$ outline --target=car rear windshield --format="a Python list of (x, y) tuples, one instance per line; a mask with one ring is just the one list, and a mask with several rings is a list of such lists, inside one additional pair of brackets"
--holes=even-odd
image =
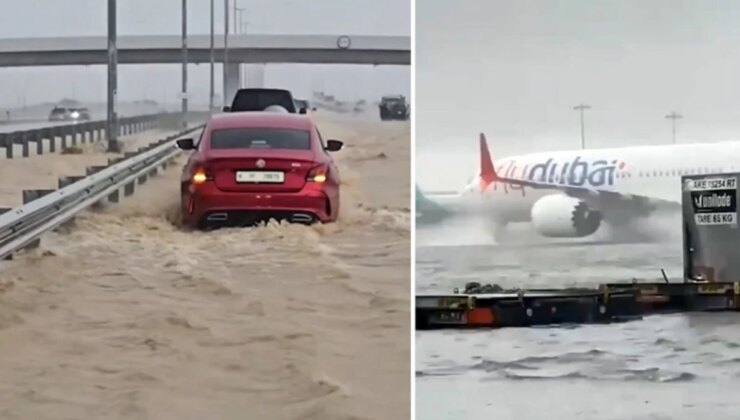
[(210, 148), (214, 149), (278, 149), (311, 150), (309, 131), (289, 129), (255, 128), (239, 128), (237, 129), (228, 129), (214, 130), (211, 134)]

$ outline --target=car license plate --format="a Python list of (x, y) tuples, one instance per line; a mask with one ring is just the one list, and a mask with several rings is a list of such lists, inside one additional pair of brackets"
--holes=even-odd
[(271, 171), (236, 171), (236, 182), (241, 183), (280, 183), (284, 182), (284, 173), (277, 171), (269, 172)]

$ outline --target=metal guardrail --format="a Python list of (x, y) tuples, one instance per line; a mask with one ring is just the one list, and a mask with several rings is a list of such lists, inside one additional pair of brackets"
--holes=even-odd
[[(53, 153), (57, 151), (58, 139), (61, 139), (61, 150), (77, 145), (79, 139), (80, 143), (99, 141), (105, 137), (106, 120), (66, 123), (32, 129), (0, 133), (0, 148), (5, 148), (5, 158), (10, 159), (17, 157), (30, 157), (31, 143), (35, 143), (37, 155), (43, 154), (45, 141), (49, 144), (49, 152)], [(163, 113), (119, 118), (119, 135), (124, 136), (160, 127), (161, 122), (169, 118), (181, 118), (181, 114)], [(21, 156), (16, 156), (14, 145), (22, 146)]]
[(180, 152), (173, 143), (176, 139), (203, 128), (201, 124), (164, 139), (145, 148), (135, 155), (117, 159), (108, 166), (65, 187), (45, 195), (26, 204), (0, 215), (0, 260), (6, 259), (18, 250), (35, 245), (43, 234), (57, 227), (73, 218), (75, 214), (86, 208), (107, 198), (117, 202), (119, 189), (125, 188), (124, 195), (133, 194), (133, 187), (138, 180), (145, 177), (176, 156)]

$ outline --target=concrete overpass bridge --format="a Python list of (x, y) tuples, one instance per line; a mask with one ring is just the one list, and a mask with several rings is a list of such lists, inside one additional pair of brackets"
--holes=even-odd
[[(239, 65), (245, 63), (305, 63), (328, 64), (397, 65), (410, 65), (410, 37), (400, 36), (303, 35), (230, 35), (228, 41), (228, 58), (226, 88), (228, 98), (239, 86)], [(28, 38), (24, 39), (0, 39), (0, 67), (62, 66), (67, 65), (105, 65), (108, 59), (107, 37)], [(119, 64), (161, 64), (182, 62), (181, 36), (177, 35), (157, 36), (118, 36), (117, 43)], [(210, 62), (210, 35), (188, 35), (188, 62), (197, 64)], [(224, 44), (223, 35), (217, 35), (214, 42), (216, 63), (224, 63)]]

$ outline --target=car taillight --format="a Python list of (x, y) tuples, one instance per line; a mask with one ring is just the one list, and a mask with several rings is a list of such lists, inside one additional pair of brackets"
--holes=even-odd
[(320, 165), (311, 169), (308, 174), (306, 180), (309, 182), (323, 183), (326, 181), (328, 172), (329, 169), (327, 165)]
[(195, 184), (201, 184), (207, 181), (213, 180), (212, 173), (208, 169), (201, 167), (197, 167), (193, 173), (192, 178), (192, 182)]

